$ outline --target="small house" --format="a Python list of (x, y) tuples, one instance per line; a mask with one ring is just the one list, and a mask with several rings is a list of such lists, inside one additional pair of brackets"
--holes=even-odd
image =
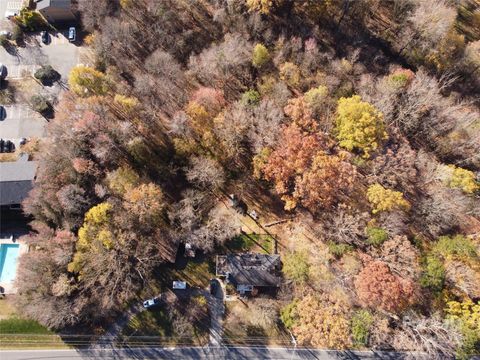
[(31, 161), (27, 161), (25, 157), (24, 157), (19, 160), (14, 162), (0, 162), (0, 206), (10, 208), (20, 208), (20, 205), (27, 196), (31, 189), (32, 190), (37, 168), (37, 162)]
[(281, 277), (280, 273), (281, 267), (280, 255), (248, 253), (249, 254), (233, 254), (221, 256), (217, 256), (216, 261), (216, 275), (224, 278), (227, 283), (232, 284), (240, 295), (253, 294), (259, 291), (278, 288), (281, 283)]

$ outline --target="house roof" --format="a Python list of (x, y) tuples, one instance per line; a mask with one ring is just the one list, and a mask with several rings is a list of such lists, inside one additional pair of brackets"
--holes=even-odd
[(37, 162), (29, 161), (18, 161), (14, 162), (4, 162), (0, 163), (0, 205), (7, 205), (20, 204), (25, 199), (29, 192), (33, 187), (33, 181), (35, 177), (37, 166)]
[(47, 8), (47, 7), (58, 8), (70, 8), (71, 6), (71, 0), (37, 0), (36, 2), (37, 6), (37, 10), (41, 10)]
[(280, 266), (280, 255), (256, 254), (240, 254), (236, 255), (217, 256), (217, 275), (224, 276), (228, 276), (228, 280), (232, 282), (235, 286), (242, 285), (250, 285), (260, 287), (266, 286), (271, 287), (276, 287), (280, 286), (281, 278), (278, 273)]

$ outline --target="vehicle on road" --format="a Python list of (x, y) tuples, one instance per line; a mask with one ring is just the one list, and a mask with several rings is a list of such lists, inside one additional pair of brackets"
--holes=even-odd
[(43, 43), (47, 45), (49, 42), (50, 37), (48, 31), (42, 31), (41, 34), (41, 38)]
[(68, 33), (68, 39), (70, 42), (74, 42), (76, 39), (76, 28), (74, 27), (70, 27)]
[(21, 137), (23, 138), (20, 138), (19, 143), (21, 145), (25, 145), (27, 143), (27, 139), (25, 137)]
[(159, 305), (161, 301), (161, 297), (156, 297), (144, 301), (143, 303), (143, 307), (147, 309), (155, 307)]
[(6, 112), (4, 106), (0, 105), (0, 121), (4, 120), (6, 117)]

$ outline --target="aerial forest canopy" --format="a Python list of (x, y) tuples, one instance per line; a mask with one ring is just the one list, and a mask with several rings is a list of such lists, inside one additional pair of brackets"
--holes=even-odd
[(75, 67), (69, 78), (69, 92), (62, 98), (42, 149), (36, 184), (23, 206), (34, 217), (33, 232), (25, 238), (33, 250), (21, 257), (18, 302), (24, 314), (53, 329), (63, 329), (77, 325), (96, 326), (125, 307), (175, 254), (179, 244), (188, 243), (209, 254), (239, 233), (239, 217), (216, 206), (229, 194), (236, 194), (249, 205), (255, 203), (263, 218), (291, 219), (279, 236), (284, 282), (278, 298), (277, 318), (295, 335), (301, 345), (325, 348), (353, 348), (390, 346), (396, 349), (425, 351), (438, 359), (453, 354), (464, 356), (480, 351), (480, 5), (474, 1), (418, 0), (381, 1), (249, 0), (79, 0), (79, 7), (92, 54), (92, 63)]

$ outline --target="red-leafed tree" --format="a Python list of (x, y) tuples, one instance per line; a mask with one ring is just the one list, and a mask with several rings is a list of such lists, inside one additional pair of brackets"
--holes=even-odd
[(355, 287), (359, 298), (363, 305), (373, 308), (379, 308), (386, 311), (393, 312), (400, 312), (413, 303), (414, 299), (415, 289), (413, 282), (409, 280), (400, 278), (392, 273), (386, 263), (379, 261), (372, 261), (365, 266), (355, 279)]

